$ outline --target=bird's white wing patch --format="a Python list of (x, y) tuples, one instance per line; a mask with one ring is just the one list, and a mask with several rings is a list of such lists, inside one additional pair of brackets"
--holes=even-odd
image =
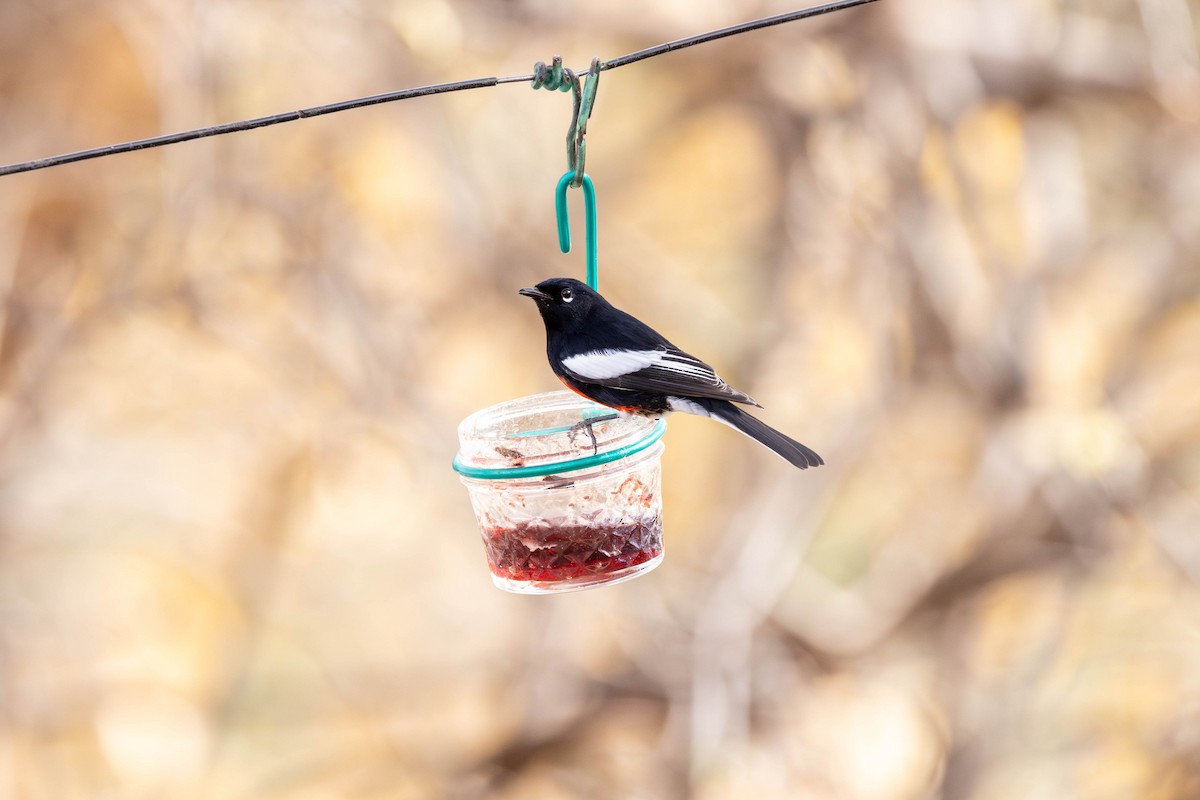
[(647, 350), (643, 351), (603, 349), (563, 358), (563, 365), (575, 375), (588, 380), (607, 380), (631, 374), (652, 367), (684, 376), (711, 382), (720, 382), (714, 372), (704, 364), (683, 354), (661, 350)]
[(705, 364), (680, 353), (669, 353), (663, 353), (663, 357), (658, 367), (693, 377), (713, 382), (720, 381), (715, 373)]
[(590, 380), (606, 380), (629, 374), (653, 366), (661, 361), (665, 353), (657, 350), (642, 351), (603, 349), (563, 358), (562, 363), (569, 371), (582, 378)]

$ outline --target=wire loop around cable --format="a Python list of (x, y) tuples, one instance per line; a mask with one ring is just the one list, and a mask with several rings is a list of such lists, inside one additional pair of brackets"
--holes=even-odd
[(533, 90), (544, 88), (551, 91), (560, 91), (565, 92), (570, 90), (573, 83), (577, 82), (577, 78), (572, 70), (563, 67), (563, 58), (559, 55), (554, 55), (550, 67), (540, 61), (536, 62), (531, 83)]

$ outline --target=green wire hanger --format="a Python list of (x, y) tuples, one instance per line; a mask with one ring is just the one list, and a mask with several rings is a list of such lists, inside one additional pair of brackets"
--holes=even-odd
[(544, 62), (536, 62), (532, 87), (573, 92), (573, 117), (567, 136), (568, 171), (560, 178), (556, 188), (555, 204), (559, 243), (563, 254), (571, 251), (571, 239), (566, 195), (568, 187), (581, 187), (584, 195), (585, 212), (586, 262), (586, 284), (594, 290), (598, 290), (597, 221), (595, 190), (591, 179), (585, 172), (587, 123), (593, 108), (602, 64), (598, 57), (594, 58), (582, 89), (577, 75), (569, 68), (563, 67), (561, 56), (555, 56), (549, 68)]

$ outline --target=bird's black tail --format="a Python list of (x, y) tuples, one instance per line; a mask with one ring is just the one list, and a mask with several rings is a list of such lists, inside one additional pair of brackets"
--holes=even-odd
[(729, 402), (721, 400), (696, 400), (691, 400), (707, 409), (712, 417), (727, 424), (759, 442), (773, 451), (795, 466), (802, 469), (824, 465), (823, 459), (812, 449), (794, 440)]

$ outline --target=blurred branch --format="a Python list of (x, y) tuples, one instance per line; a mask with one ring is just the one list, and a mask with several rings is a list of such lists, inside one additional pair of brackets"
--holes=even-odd
[[(646, 676), (635, 671), (628, 671), (620, 676), (602, 681), (587, 678), (578, 673), (572, 673), (570, 689), (575, 701), (572, 711), (546, 727), (544, 709), (529, 704), (522, 729), (500, 749), (479, 760), (474, 766), (465, 770), (453, 796), (458, 800), (494, 796), (541, 760), (562, 760), (571, 749), (587, 741), (593, 730), (605, 720), (605, 712), (615, 704), (627, 700), (648, 701), (661, 706), (665, 716), (667, 709), (667, 700), (660, 686)], [(685, 774), (679, 770), (672, 780), (679, 792), (672, 796), (687, 797)], [(525, 671), (526, 676), (532, 676), (538, 670), (535, 665), (533, 672)]]

